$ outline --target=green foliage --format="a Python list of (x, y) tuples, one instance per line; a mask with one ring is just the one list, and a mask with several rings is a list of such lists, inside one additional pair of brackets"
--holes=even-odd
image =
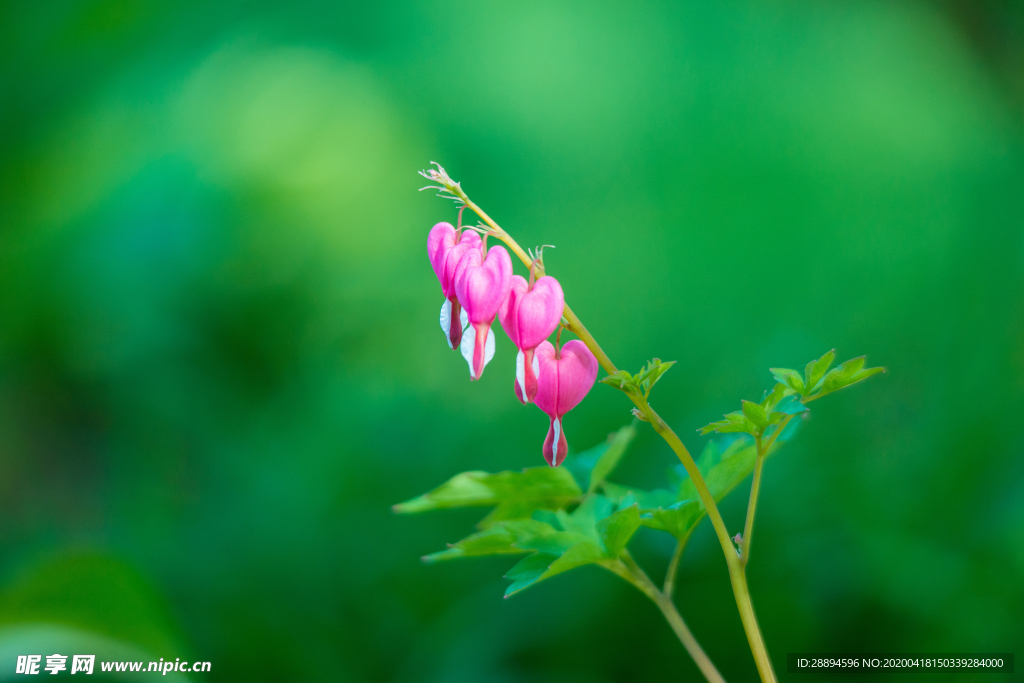
[(829, 371), (831, 365), (835, 358), (835, 350), (831, 350), (819, 358), (810, 361), (802, 374), (796, 370), (785, 368), (769, 368), (777, 382), (760, 403), (742, 400), (742, 410), (724, 415), (724, 419), (708, 424), (699, 430), (702, 435), (712, 432), (725, 433), (743, 432), (759, 438), (770, 435), (787, 417), (806, 411), (805, 403), (861, 381), (884, 370), (880, 367), (864, 369), (864, 357), (854, 358)]
[[(448, 508), (486, 506), (493, 508), (477, 525), (478, 531), (422, 559), (428, 563), (475, 556), (526, 554), (506, 575), (511, 581), (505, 597), (578, 566), (616, 562), (640, 526), (669, 533), (683, 542), (706, 515), (706, 509), (690, 476), (680, 465), (670, 471), (670, 486), (646, 491), (608, 480), (636, 435), (636, 422), (612, 433), (606, 441), (569, 458), (561, 468), (539, 467), (493, 474), (477, 471), (460, 473), (432, 491), (394, 507), (401, 514)], [(741, 408), (700, 431), (741, 434), (708, 443), (695, 463), (714, 501), (720, 501), (754, 471), (757, 443), (749, 438), (771, 435), (769, 456), (797, 425), (787, 419), (808, 410), (803, 403), (862, 380), (882, 369), (863, 369), (864, 357), (852, 359), (829, 371), (835, 353), (831, 351), (808, 364), (803, 374), (786, 368), (770, 370), (778, 381), (760, 402), (741, 401)], [(659, 377), (672, 365), (655, 359), (634, 377), (623, 371), (602, 380), (628, 393), (646, 398)]]
[(802, 376), (795, 370), (784, 368), (774, 368), (770, 369), (777, 380), (795, 393), (799, 394), (804, 402), (818, 398), (861, 381), (875, 374), (885, 372), (884, 367), (879, 367), (864, 369), (865, 357), (861, 356), (844, 362), (832, 370), (828, 369), (836, 357), (833, 349), (818, 359), (808, 363)]
[(621, 459), (636, 433), (635, 422), (634, 425), (625, 426), (611, 436), (610, 440), (605, 444), (602, 452), (589, 472), (581, 471), (581, 476), (587, 476), (587, 492), (593, 492), (602, 484)]
[(506, 594), (510, 595), (536, 583), (578, 566), (609, 561), (618, 557), (641, 524), (640, 507), (634, 497), (627, 501), (615, 501), (597, 491), (607, 486), (619, 493), (621, 488), (607, 482), (606, 478), (620, 461), (636, 433), (635, 425), (620, 428), (604, 443), (568, 459), (565, 468), (529, 468), (520, 472), (487, 473), (476, 471), (459, 474), (430, 492), (394, 507), (398, 513), (415, 513), (438, 509), (477, 506), (493, 506), (493, 510), (478, 524), (478, 531), (438, 552), (425, 556), (423, 561), (436, 562), (465, 557), (514, 554), (528, 555), (506, 575), (513, 581)]
[(459, 474), (435, 489), (414, 499), (393, 506), (394, 511), (400, 513), (416, 513), (439, 509), (479, 506), (504, 506), (506, 513), (503, 518), (511, 517), (510, 511), (542, 508), (555, 509), (580, 498), (582, 493), (572, 474), (563, 468), (537, 467), (524, 469), (520, 472), (508, 471), (492, 474), (481, 471), (472, 471)]
[(599, 381), (617, 388), (630, 395), (647, 399), (653, 387), (664, 373), (674, 365), (676, 361), (664, 362), (657, 358), (653, 358), (647, 365), (634, 375), (624, 370), (620, 370), (613, 374), (603, 378)]

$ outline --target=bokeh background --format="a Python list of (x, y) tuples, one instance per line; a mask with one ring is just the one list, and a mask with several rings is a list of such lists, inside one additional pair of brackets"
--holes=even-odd
[[(842, 359), (863, 354), (890, 372), (815, 405), (814, 417), (767, 469), (750, 583), (769, 649), (783, 678), (787, 651), (1024, 651), (1024, 418), (1024, 6), (1014, 1), (638, 3), (98, 1), (3, 4), (0, 13), (0, 507), (0, 678), (13, 676), (13, 653), (66, 641), (213, 663), (208, 681), (694, 681), (700, 676), (651, 603), (613, 576), (590, 566), (503, 601), (505, 558), (423, 566), (417, 558), (465, 535), (479, 516), (467, 511), (398, 518), (389, 508), (464, 470), (538, 466), (547, 419), (512, 396), (512, 345), (499, 333), (497, 356), (480, 382), (470, 384), (464, 360), (447, 348), (436, 321), (442, 297), (424, 251), (429, 226), (456, 217), (452, 204), (423, 191), (416, 171), (436, 159), (523, 245), (555, 244), (545, 255), (574, 308), (619, 366), (634, 369), (651, 356), (680, 361), (656, 389), (655, 405), (696, 452), (706, 443), (694, 430), (770, 386), (769, 366), (799, 366), (834, 346)], [(705, 522), (684, 557), (678, 592), (681, 612), (729, 681), (754, 680), (756, 674), (731, 597), (721, 552)], [(571, 447), (581, 451), (630, 420), (628, 402), (600, 384), (565, 422)], [(652, 487), (675, 460), (653, 433), (644, 429), (616, 479)], [(659, 575), (671, 550), (664, 538), (643, 531), (633, 543), (640, 560)], [(743, 487), (723, 505), (728, 524), (741, 526)]]

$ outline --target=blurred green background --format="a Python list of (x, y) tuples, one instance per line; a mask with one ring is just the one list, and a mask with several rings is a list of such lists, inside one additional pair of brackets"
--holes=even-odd
[[(1024, 641), (1024, 421), (1024, 6), (1016, 2), (475, 3), (467, 2), (4, 2), (0, 19), (0, 652), (40, 632), (95, 639), (163, 657), (211, 660), (210, 681), (695, 681), (699, 674), (652, 604), (614, 576), (591, 566), (502, 601), (508, 559), (423, 566), (417, 558), (465, 535), (478, 514), (395, 517), (388, 508), (468, 469), (498, 470), (540, 465), (546, 417), (517, 403), (512, 390), (513, 347), (503, 333), (483, 381), (470, 384), (464, 360), (447, 348), (437, 322), (442, 296), (424, 251), (428, 228), (456, 213), (414, 173), (436, 159), (522, 245), (555, 244), (545, 255), (573, 307), (619, 366), (634, 369), (653, 355), (680, 362), (657, 388), (655, 405), (695, 452), (706, 442), (694, 430), (770, 386), (769, 366), (799, 366), (835, 346), (841, 358), (864, 354), (890, 372), (816, 405), (814, 418), (767, 468), (750, 583), (768, 646), (784, 678), (787, 651), (1012, 651)], [(695, 633), (729, 681), (756, 677), (717, 544), (705, 521), (684, 557), (677, 602)], [(630, 420), (630, 403), (600, 384), (565, 421), (571, 449), (582, 450)], [(616, 478), (652, 486), (675, 460), (666, 446), (645, 428)], [(654, 531), (634, 540), (637, 557), (658, 575), (672, 550)], [(741, 526), (743, 486), (723, 506), (730, 527)]]

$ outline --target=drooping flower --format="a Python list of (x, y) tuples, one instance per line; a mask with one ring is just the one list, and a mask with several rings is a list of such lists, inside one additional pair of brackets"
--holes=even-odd
[(474, 328), (474, 333), (463, 335), (460, 349), (469, 366), (471, 380), (479, 379), (486, 364), (494, 357), (494, 335), (491, 326), (509, 291), (512, 273), (512, 264), (508, 252), (499, 245), (486, 250), (486, 255), (482, 250), (470, 249), (461, 257), (456, 268), (454, 280), (457, 298), (467, 315), (468, 321)]
[(540, 368), (537, 394), (533, 402), (550, 417), (550, 425), (543, 447), (543, 457), (550, 466), (555, 467), (561, 464), (567, 453), (567, 444), (561, 418), (583, 399), (595, 383), (598, 370), (598, 362), (593, 354), (581, 340), (570, 340), (557, 351), (553, 345), (545, 340), (536, 347), (535, 355), (538, 359)]
[(519, 350), (516, 361), (515, 393), (523, 404), (533, 401), (537, 393), (539, 365), (535, 352), (536, 347), (556, 329), (562, 316), (564, 305), (563, 291), (556, 279), (550, 276), (541, 277), (531, 284), (520, 275), (512, 275), (510, 293), (499, 311), (499, 319), (502, 327)]
[(471, 250), (480, 250), (483, 242), (477, 232), (470, 230), (457, 231), (450, 223), (442, 222), (435, 225), (428, 235), (428, 254), (433, 268), (441, 284), (445, 299), (440, 311), (440, 325), (445, 334), (450, 348), (457, 348), (460, 344), (463, 333), (468, 324), (468, 319), (457, 298), (454, 283), (455, 271), (461, 257)]

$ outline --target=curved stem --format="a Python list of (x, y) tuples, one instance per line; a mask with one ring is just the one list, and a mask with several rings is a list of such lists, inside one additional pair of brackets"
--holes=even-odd
[(670, 596), (659, 590), (646, 574), (636, 563), (628, 552), (624, 550), (621, 559), (610, 561), (604, 565), (608, 569), (633, 585), (656, 604), (673, 630), (709, 683), (725, 683), (725, 681), (689, 629), (674, 604)]
[[(738, 610), (761, 678), (764, 683), (776, 683), (776, 678), (752, 606), (743, 568), (715, 502), (693, 458), (676, 434), (651, 407), (645, 398), (634, 394), (627, 394), (645, 418), (674, 451), (688, 473), (696, 488), (717, 535), (725, 557)], [(492, 234), (507, 245), (529, 269), (534, 262), (518, 243), (465, 194), (460, 185), (451, 180), (442, 170), (443, 176), (431, 177), (444, 185), (444, 189), (475, 212), (490, 229)], [(568, 323), (568, 327), (594, 354), (602, 368), (611, 375), (618, 370), (608, 356), (569, 306), (565, 303), (563, 315)], [(544, 275), (543, 264), (537, 264), (538, 275)]]
[(757, 506), (765, 453), (760, 435), (756, 439), (756, 455), (750, 495), (744, 529), (741, 541), (740, 558), (741, 564), (745, 567), (749, 561), (751, 540), (754, 521)]
[(749, 561), (753, 526), (758, 503), (759, 492), (764, 460), (779, 436), (785, 429), (794, 415), (788, 415), (776, 428), (766, 443), (762, 443), (762, 437), (756, 437), (756, 457), (751, 489), (743, 535), (740, 556), (744, 569)]
[(685, 538), (678, 540), (674, 551), (667, 568), (662, 592), (667, 596), (671, 597), (674, 591), (675, 579), (678, 572), (678, 565), (690, 533), (687, 533)]
[(725, 557), (737, 606), (760, 677), (764, 683), (776, 683), (776, 677), (753, 608), (743, 566), (729, 536), (719, 511), (705, 481), (692, 457), (675, 433), (642, 397), (630, 394), (631, 398), (654, 428), (676, 453), (692, 480), (715, 530)]

